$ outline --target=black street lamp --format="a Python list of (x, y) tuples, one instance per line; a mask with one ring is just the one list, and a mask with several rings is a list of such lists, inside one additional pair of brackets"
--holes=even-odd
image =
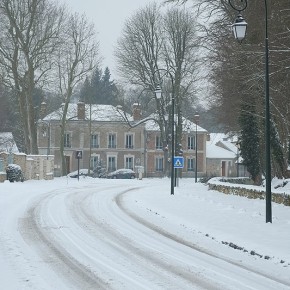
[[(171, 94), (172, 116), (172, 123), (171, 142), (171, 191), (171, 195), (174, 195), (174, 188), (175, 184), (174, 177), (174, 150), (175, 145), (174, 130), (174, 108), (175, 104), (174, 100), (174, 96), (175, 95)], [(157, 86), (155, 92), (156, 97), (159, 101), (161, 99), (162, 93), (160, 86)]]
[[(266, 182), (266, 223), (272, 223), (272, 207), (271, 178), (271, 163), (270, 142), (270, 108), (269, 85), (269, 57), (268, 34), (268, 11), (267, 0), (264, 0), (265, 8), (265, 150)], [(245, 10), (247, 6), (247, 0), (240, 0), (244, 7), (238, 8), (232, 4), (231, 0), (229, 0), (229, 4), (230, 4), (232, 8), (239, 12), (239, 16), (241, 11)], [(235, 22), (233, 25), (233, 30), (239, 29), (239, 22)], [(239, 39), (235, 36), (240, 42), (245, 36), (246, 29), (244, 29), (244, 35), (239, 34)]]
[(240, 146), (239, 142), (236, 143), (237, 151), (237, 168), (236, 169), (237, 173), (237, 177), (239, 177), (240, 173), (239, 175), (239, 160), (240, 156), (239, 152), (240, 150)]

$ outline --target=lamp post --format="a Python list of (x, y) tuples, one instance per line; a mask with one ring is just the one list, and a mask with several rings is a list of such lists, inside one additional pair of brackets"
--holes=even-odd
[(239, 177), (239, 154), (240, 146), (239, 142), (236, 143), (237, 151), (237, 170), (236, 168), (237, 172), (237, 177)]
[[(175, 95), (171, 94), (172, 116), (172, 122), (171, 141), (171, 191), (171, 195), (174, 195), (174, 188), (175, 184), (174, 179), (174, 154), (175, 148), (174, 150), (175, 145), (174, 130), (174, 105), (175, 107), (174, 100), (174, 96)], [(156, 97), (159, 101), (161, 99), (162, 93), (160, 86), (157, 86), (155, 92)]]
[[(270, 141), (270, 108), (269, 85), (269, 58), (268, 35), (268, 9), (267, 0), (264, 0), (265, 10), (265, 155), (266, 177), (266, 223), (272, 223), (272, 206), (271, 201), (272, 203), (271, 182), (271, 164)], [(246, 9), (247, 5), (247, 0), (240, 0), (243, 5), (241, 8), (238, 8), (232, 4), (231, 0), (229, 0), (229, 4), (230, 4), (232, 8), (239, 12), (239, 19), (240, 12)], [(245, 37), (246, 29), (246, 23), (244, 20), (243, 27), (243, 34), (239, 34), (239, 39), (235, 34), (235, 36), (240, 42)], [(237, 21), (233, 25), (233, 30), (239, 29), (241, 25)]]
[(198, 144), (197, 139), (197, 128), (199, 121), (199, 115), (197, 112), (194, 116), (195, 124), (195, 183), (197, 183), (197, 178), (198, 166), (197, 149)]
[(43, 130), (43, 137), (46, 137), (47, 135), (47, 159), (48, 161), (48, 157), (50, 154), (50, 122), (42, 121), (40, 122), (44, 124), (47, 126), (46, 130)]

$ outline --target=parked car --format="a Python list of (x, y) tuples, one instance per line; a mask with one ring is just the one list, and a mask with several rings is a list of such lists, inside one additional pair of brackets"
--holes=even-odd
[[(80, 169), (79, 171), (79, 175), (80, 177), (83, 176), (83, 177), (88, 176), (88, 169)], [(78, 170), (77, 170), (75, 171), (74, 171), (68, 174), (67, 176), (73, 178), (78, 178)]]
[(107, 178), (112, 179), (132, 179), (136, 178), (136, 174), (133, 170), (129, 169), (119, 169), (117, 170), (112, 172), (107, 175)]

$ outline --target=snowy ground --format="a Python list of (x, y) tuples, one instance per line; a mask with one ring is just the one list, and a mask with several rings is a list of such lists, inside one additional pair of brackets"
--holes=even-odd
[(29, 289), (151, 289), (290, 289), (290, 207), (273, 203), (273, 224), (265, 224), (265, 201), (248, 199), (243, 197), (224, 195), (218, 192), (208, 190), (207, 186), (199, 183), (195, 184), (193, 179), (182, 179), (174, 195), (170, 195), (170, 179), (114, 180), (83, 178), (78, 179), (66, 178), (57, 178), (52, 181), (27, 181), (23, 183), (12, 183), (6, 182), (0, 185), (0, 289), (10, 290)]

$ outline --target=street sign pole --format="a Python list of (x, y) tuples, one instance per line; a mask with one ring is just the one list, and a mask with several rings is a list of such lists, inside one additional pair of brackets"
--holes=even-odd
[(79, 169), (80, 165), (80, 158), (76, 158), (78, 159), (78, 182), (79, 180), (79, 171), (80, 167)]
[(78, 161), (78, 180), (79, 182), (79, 177), (80, 163), (80, 159), (82, 159), (82, 151), (81, 150), (77, 150), (76, 153), (76, 155), (75, 156)]
[(184, 166), (184, 157), (182, 156), (175, 156), (174, 158), (174, 162), (175, 178), (176, 176), (175, 181), (175, 186), (179, 185), (177, 183), (179, 172), (178, 169), (182, 169)]

